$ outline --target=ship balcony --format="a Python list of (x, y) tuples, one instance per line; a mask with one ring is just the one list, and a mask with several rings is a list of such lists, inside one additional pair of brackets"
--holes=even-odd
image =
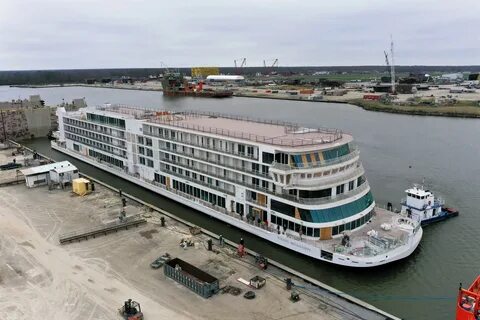
[(364, 174), (364, 168), (360, 163), (352, 167), (326, 175), (320, 175), (299, 173), (282, 175), (271, 174), (275, 183), (287, 190), (296, 188), (309, 189), (316, 189), (320, 186), (325, 187), (348, 182), (350, 180), (355, 179)]
[(308, 173), (326, 170), (328, 167), (344, 163), (352, 163), (358, 160), (360, 152), (359, 149), (355, 148), (348, 154), (344, 156), (328, 160), (317, 162), (313, 162), (293, 164), (284, 164), (276, 162), (273, 162), (271, 168), (270, 166), (270, 171), (280, 174), (297, 173)]
[(370, 190), (370, 186), (366, 180), (365, 182), (356, 188), (352, 190), (337, 195), (318, 198), (304, 198), (284, 193), (280, 195), (275, 195), (282, 198), (293, 202), (297, 204), (308, 205), (320, 205), (351, 198), (356, 195), (360, 194), (367, 190)]

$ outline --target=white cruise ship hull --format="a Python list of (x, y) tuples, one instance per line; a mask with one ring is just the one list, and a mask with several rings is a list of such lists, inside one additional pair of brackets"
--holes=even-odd
[(203, 205), (197, 200), (192, 200), (160, 187), (139, 178), (127, 174), (119, 170), (82, 155), (74, 151), (59, 146), (52, 140), (52, 148), (91, 165), (129, 181), (173, 200), (181, 203), (206, 214), (219, 220), (274, 243), (294, 251), (319, 260), (338, 265), (362, 268), (379, 266), (387, 264), (407, 257), (414, 252), (420, 242), (423, 232), (421, 228), (408, 240), (408, 244), (400, 246), (392, 250), (387, 253), (374, 256), (359, 256), (345, 255), (338, 253), (329, 251), (326, 259), (324, 251), (322, 255), (321, 241), (317, 241), (316, 245), (305, 241), (300, 241), (290, 237), (258, 227)]

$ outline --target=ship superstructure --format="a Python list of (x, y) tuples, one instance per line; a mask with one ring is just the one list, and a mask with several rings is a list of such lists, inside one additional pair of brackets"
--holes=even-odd
[(172, 112), (119, 106), (107, 105), (73, 112), (58, 109), (60, 140), (51, 143), (54, 148), (205, 213), (218, 219), (282, 246), (314, 258), (345, 266), (366, 267), (380, 265), (404, 258), (414, 251), (423, 235), (420, 224), (414, 220), (377, 208), (351, 135), (334, 129), (318, 128), (313, 129), (290, 123), (258, 120), (242, 117), (203, 112)]

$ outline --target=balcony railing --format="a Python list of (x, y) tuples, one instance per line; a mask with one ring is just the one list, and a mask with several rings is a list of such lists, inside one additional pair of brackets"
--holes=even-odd
[(236, 170), (243, 172), (252, 174), (257, 176), (261, 176), (268, 179), (272, 179), (271, 178), (268, 172), (262, 172), (250, 169), (244, 166), (238, 165), (234, 165), (227, 163), (224, 161), (219, 162), (216, 160), (192, 154), (191, 152), (184, 152), (179, 149), (175, 150), (170, 149), (162, 146), (159, 146), (161, 150), (169, 152), (175, 155), (179, 154), (194, 161), (204, 161), (209, 163)]
[(276, 194), (272, 191), (266, 188), (252, 184), (241, 181), (242, 180), (233, 179), (230, 177), (221, 175), (205, 170), (199, 168), (186, 165), (177, 161), (172, 161), (171, 159), (167, 159), (161, 156), (159, 160), (166, 162), (170, 164), (179, 166), (185, 169), (191, 170), (201, 174), (204, 174), (208, 176), (220, 179), (225, 181), (244, 186), (248, 188), (275, 195)]
[[(126, 149), (125, 141), (124, 143), (122, 140), (121, 144), (115, 141), (119, 141), (108, 137), (104, 137), (103, 133), (102, 135), (102, 139), (98, 139), (89, 135), (84, 135), (83, 133), (77, 132), (66, 127), (69, 125), (64, 126), (64, 131), (79, 136), (92, 140), (103, 143), (111, 145), (119, 148)], [(82, 129), (77, 129), (80, 130)]]
[(201, 185), (203, 185), (211, 189), (213, 189), (223, 193), (226, 193), (232, 195), (236, 194), (232, 191), (209, 184), (207, 184), (201, 181), (186, 176), (173, 171), (171, 169), (167, 169), (163, 167), (162, 169), (161, 167), (161, 171), (178, 177), (192, 182)]
[(223, 153), (251, 160), (258, 160), (258, 156), (252, 154), (240, 152), (234, 152), (233, 150), (229, 150), (222, 148), (201, 144), (194, 143), (190, 141), (181, 140), (176, 138), (167, 137), (163, 135), (148, 132), (144, 132), (144, 135), (159, 138), (167, 142), (176, 142), (180, 144), (195, 147), (204, 149), (209, 152), (211, 151), (215, 151), (219, 153)]
[(368, 182), (364, 182), (363, 184), (356, 188), (350, 191), (345, 192), (334, 196), (330, 196), (318, 198), (303, 198), (288, 194), (276, 195), (278, 196), (297, 203), (308, 205), (316, 205), (329, 203), (334, 201), (338, 201), (349, 198), (356, 195), (361, 193), (369, 188)]
[(344, 170), (328, 176), (317, 177), (307, 178), (294, 178), (297, 179), (285, 187), (289, 189), (297, 187), (304, 187), (315, 186), (320, 184), (325, 185), (329, 185), (339, 183), (346, 183), (347, 181), (364, 173), (363, 165), (359, 164), (353, 171), (349, 172), (351, 169)]
[(300, 170), (305, 169), (309, 169), (325, 167), (345, 162), (359, 156), (359, 149), (355, 148), (352, 152), (344, 156), (328, 160), (321, 162), (315, 162), (317, 163), (310, 162), (302, 165), (302, 167), (293, 165), (279, 163), (274, 161), (271, 168), (283, 171)]

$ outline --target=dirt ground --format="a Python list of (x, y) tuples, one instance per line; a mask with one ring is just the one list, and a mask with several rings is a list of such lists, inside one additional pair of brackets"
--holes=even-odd
[[(205, 250), (206, 236), (200, 235), (192, 238), (196, 246), (185, 249), (180, 248), (179, 243), (182, 238), (191, 237), (187, 227), (167, 218), (167, 227), (159, 226), (159, 213), (149, 212), (142, 206), (129, 202), (126, 209), (127, 215), (143, 214), (150, 221), (146, 225), (93, 239), (64, 245), (58, 244), (58, 236), (63, 233), (95, 226), (115, 220), (119, 214), (121, 202), (118, 196), (98, 185), (94, 193), (83, 197), (73, 196), (69, 190), (50, 190), (46, 187), (28, 189), (23, 185), (0, 187), (0, 295), (0, 320), (20, 319), (120, 319), (117, 310), (127, 298), (131, 298), (141, 303), (146, 319), (349, 319), (355, 318), (306, 294), (299, 303), (289, 302), (289, 294), (280, 278), (261, 272), (245, 260), (233, 258), (233, 249), (223, 247), (216, 253)], [(163, 275), (163, 269), (153, 270), (148, 264), (165, 252), (189, 262), (219, 278), (221, 287), (231, 285), (242, 289), (242, 295), (218, 294), (209, 299), (204, 299)], [(241, 277), (247, 280), (257, 274), (267, 278), (267, 286), (256, 291), (257, 297), (253, 300), (247, 300), (242, 297), (248, 288), (236, 280)]]

